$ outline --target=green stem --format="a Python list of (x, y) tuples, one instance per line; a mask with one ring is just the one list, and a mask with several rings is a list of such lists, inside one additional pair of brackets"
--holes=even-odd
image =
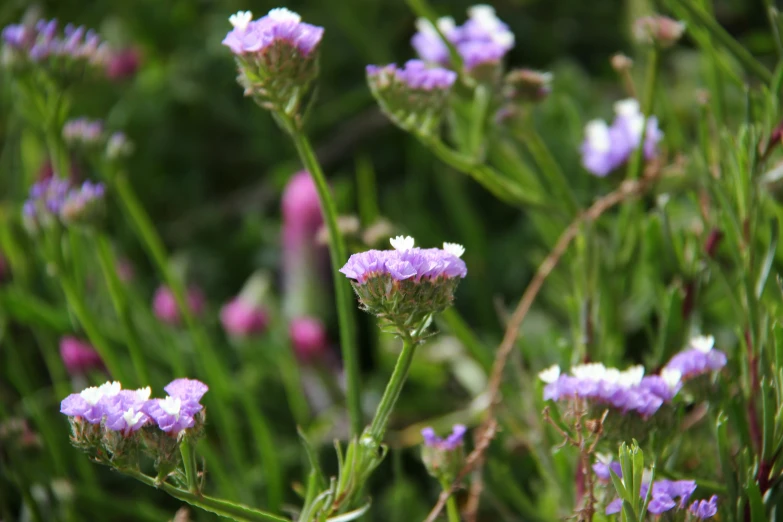
[[(460, 517), (459, 512), (456, 501), (453, 495), (449, 495), (446, 506), (448, 519), (449, 522), (460, 522)], [(448, 491), (452, 485), (447, 481), (442, 481), (441, 484), (444, 490), (444, 491)]]
[(643, 161), (644, 147), (647, 134), (648, 121), (653, 110), (657, 76), (659, 51), (656, 47), (652, 46), (649, 50), (645, 82), (644, 99), (641, 107), (643, 119), (642, 132), (639, 144), (633, 152), (628, 168), (627, 178), (634, 180), (639, 178)]
[(486, 85), (479, 85), (475, 88), (472, 111), (472, 119), (468, 145), (468, 150), (470, 154), (476, 161), (480, 161), (481, 153), (481, 149), (484, 139), (486, 120), (487, 113), (491, 99), (491, 94)]
[(121, 470), (126, 474), (149, 486), (155, 487), (162, 490), (173, 497), (206, 511), (241, 522), (291, 522), (285, 518), (243, 505), (204, 495), (192, 493), (174, 486), (165, 482), (161, 483), (156, 483), (155, 479), (136, 471)]
[[(110, 295), (113, 305), (124, 330), (133, 366), (136, 373), (138, 385), (143, 386), (150, 384), (150, 380), (145, 363), (139, 336), (135, 325), (132, 319), (125, 294), (125, 288), (117, 274), (117, 263), (108, 240), (104, 235), (98, 234), (95, 238), (97, 245), (99, 261)], [(132, 383), (122, 383), (130, 387)]]
[(674, 0), (687, 11), (691, 19), (706, 29), (743, 65), (745, 69), (767, 84), (771, 82), (772, 78), (772, 74), (765, 66), (755, 59), (749, 51), (732, 37), (714, 18), (709, 15), (701, 8), (696, 6), (693, 0)]
[(579, 210), (579, 205), (568, 179), (558, 163), (555, 159), (547, 145), (530, 122), (531, 127), (528, 132), (524, 132), (522, 141), (526, 144), (533, 158), (546, 177), (548, 182), (553, 185), (568, 208), (569, 214), (568, 213), (569, 221)]
[(184, 284), (173, 274), (169, 266), (166, 250), (149, 216), (144, 209), (123, 172), (117, 172), (111, 179), (113, 187), (119, 197), (125, 212), (130, 219), (140, 240), (155, 264), (165, 284), (170, 288), (187, 327), (193, 338), (201, 367), (215, 393), (215, 399), (209, 399), (216, 406), (210, 409), (216, 416), (216, 425), (237, 470), (243, 469), (244, 460), (239, 429), (230, 410), (232, 399), (231, 387), (219, 358), (213, 348), (201, 324), (196, 321), (186, 301), (186, 292)]
[(278, 510), (283, 501), (284, 491), (283, 477), (278, 454), (269, 424), (258, 404), (254, 402), (251, 393), (241, 393), (244, 409), (253, 433), (253, 442), (258, 452), (258, 457), (263, 469), (266, 480), (267, 498), (267, 507), (272, 510)]
[(379, 404), (372, 422), (368, 430), (368, 433), (373, 441), (381, 441), (387, 428), (390, 417), (394, 407), (400, 395), (408, 374), (415, 352), (416, 343), (408, 336), (403, 338), (403, 346), (390, 379)]
[(70, 281), (64, 273), (60, 273), (59, 281), (69, 305), (84, 329), (89, 339), (99, 354), (109, 372), (113, 378), (122, 382), (127, 382), (124, 368), (120, 363), (113, 349), (100, 331), (96, 322), (86, 305), (81, 299)]
[(188, 486), (188, 490), (192, 493), (199, 493), (197, 470), (196, 455), (195, 446), (185, 437), (180, 444), (180, 450)]
[(355, 335), (354, 307), (348, 281), (338, 270), (347, 260), (346, 249), (342, 235), (337, 224), (337, 211), (323, 172), (308, 139), (303, 133), (292, 126), (291, 135), (304, 166), (310, 173), (316, 185), (328, 233), (328, 241), (333, 274), (342, 354), (346, 375), (347, 398), (352, 434), (356, 436), (361, 432), (363, 422), (361, 406), (359, 363)]

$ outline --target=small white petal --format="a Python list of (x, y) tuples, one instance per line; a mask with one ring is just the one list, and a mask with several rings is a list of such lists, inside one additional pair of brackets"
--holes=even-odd
[(251, 11), (238, 11), (237, 13), (230, 16), (229, 21), (233, 27), (244, 31), (252, 20), (252, 15)]
[(413, 248), (415, 243), (415, 239), (410, 236), (399, 236), (390, 239), (390, 243), (394, 249), (399, 251), (404, 252)]
[(586, 364), (579, 365), (572, 367), (571, 372), (574, 376), (581, 379), (598, 380), (605, 378), (607, 371), (606, 367), (601, 363), (588, 363)]
[(97, 387), (88, 387), (80, 392), (80, 396), (89, 404), (93, 406), (97, 404), (97, 403), (104, 395), (101, 389)]
[(105, 396), (110, 397), (116, 396), (121, 390), (121, 383), (117, 381), (107, 382), (103, 384), (99, 387), (100, 392)]
[[(439, 30), (445, 35), (446, 35), (452, 31), (456, 28), (456, 24), (454, 18), (445, 16), (438, 19), (436, 23)], [(430, 23), (428, 27), (433, 27)]]
[(592, 120), (587, 123), (585, 129), (586, 140), (591, 148), (597, 151), (605, 151), (609, 150), (611, 144), (608, 125), (604, 120), (596, 119), (597, 120)]
[(703, 353), (708, 353), (713, 349), (715, 342), (714, 336), (699, 336), (691, 339), (689, 343), (691, 347)]
[(661, 373), (661, 377), (670, 389), (675, 389), (679, 386), (681, 381), (682, 375), (680, 371), (676, 369), (664, 368)]
[(620, 373), (620, 377), (618, 382), (622, 385), (629, 387), (637, 385), (642, 381), (645, 371), (644, 366), (640, 365), (636, 365), (631, 367)]
[(179, 419), (181, 408), (181, 401), (179, 397), (168, 396), (160, 401), (159, 405), (164, 412), (175, 417), (177, 419)]
[(129, 429), (134, 427), (141, 421), (144, 416), (143, 412), (137, 412), (132, 408), (131, 408), (123, 413), (123, 419)]
[(614, 109), (617, 115), (623, 117), (630, 117), (640, 115), (640, 106), (638, 100), (633, 98), (629, 98), (624, 100), (619, 101), (614, 104)]
[(135, 392), (137, 399), (141, 401), (145, 401), (149, 399), (151, 395), (151, 389), (149, 386), (147, 387), (135, 390)]
[(548, 384), (554, 382), (559, 378), (561, 371), (559, 366), (556, 364), (542, 371), (538, 374), (539, 379)]
[(465, 252), (465, 248), (461, 245), (456, 243), (452, 243), (444, 242), (443, 245), (443, 249), (444, 251), (457, 257), (461, 257)]
[(467, 10), (469, 18), (473, 19), (482, 23), (489, 22), (489, 23), (498, 21), (495, 10), (492, 6), (484, 4), (479, 4), (471, 7)]
[(286, 8), (276, 8), (271, 10), (270, 10), (267, 16), (271, 19), (282, 22), (285, 21), (289, 21), (297, 23), (301, 22), (301, 16), (295, 12), (291, 11)]
[(429, 20), (425, 18), (418, 18), (415, 22), (415, 26), (417, 31), (427, 36), (433, 36), (438, 37), (437, 30), (436, 32), (435, 28)]

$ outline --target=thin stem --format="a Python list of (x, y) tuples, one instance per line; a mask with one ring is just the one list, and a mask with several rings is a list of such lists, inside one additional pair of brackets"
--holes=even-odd
[[(131, 317), (125, 293), (125, 288), (117, 274), (117, 263), (110, 245), (106, 237), (100, 234), (95, 237), (100, 265), (109, 291), (112, 303), (124, 330), (132, 362), (138, 381), (139, 386), (144, 386), (150, 384), (150, 380), (144, 360), (144, 356), (141, 348), (140, 339), (135, 325)], [(129, 386), (131, 383), (123, 383)]]
[(126, 377), (123, 365), (121, 365), (113, 349), (100, 331), (96, 322), (86, 305), (81, 299), (70, 281), (64, 273), (60, 273), (59, 281), (69, 305), (84, 329), (90, 341), (98, 352), (100, 356), (113, 378), (126, 383)]
[(471, 127), (469, 137), (468, 150), (470, 154), (475, 160), (480, 161), (481, 152), (481, 148), (484, 141), (486, 118), (491, 98), (491, 94), (486, 85), (478, 85), (475, 89), (474, 94)]
[(639, 144), (633, 152), (631, 159), (628, 166), (627, 178), (633, 180), (637, 180), (640, 176), (649, 119), (653, 109), (658, 67), (659, 50), (654, 46), (651, 46), (648, 54), (648, 58), (645, 82), (644, 95), (642, 106), (643, 125)]
[[(460, 522), (460, 517), (458, 507), (456, 501), (453, 495), (450, 495), (446, 503), (447, 514), (449, 522)], [(450, 483), (447, 481), (442, 481), (441, 484), (445, 492), (450, 488)]]
[(291, 126), (290, 133), (303, 164), (310, 173), (315, 182), (328, 233), (328, 241), (333, 274), (342, 354), (346, 377), (347, 399), (352, 435), (359, 436), (363, 423), (361, 405), (359, 362), (355, 336), (354, 307), (348, 281), (339, 271), (340, 266), (347, 261), (346, 249), (342, 235), (337, 224), (337, 211), (323, 172), (308, 139), (303, 132)]
[(136, 471), (128, 470), (121, 471), (145, 484), (162, 490), (173, 497), (206, 511), (241, 522), (290, 522), (288, 519), (240, 504), (204, 495), (192, 493), (174, 486), (165, 482), (157, 483), (155, 479)]
[(196, 455), (195, 448), (191, 441), (184, 438), (180, 444), (180, 451), (182, 456), (185, 473), (189, 491), (193, 493), (199, 493), (197, 470)]
[(772, 74), (765, 66), (755, 59), (749, 51), (732, 37), (714, 18), (709, 15), (701, 8), (696, 6), (693, 0), (677, 0), (675, 1), (687, 11), (692, 19), (711, 33), (737, 60), (741, 62), (745, 69), (767, 84), (771, 82), (772, 78)]
[(114, 189), (119, 197), (125, 212), (130, 219), (140, 240), (155, 264), (164, 282), (171, 290), (186, 325), (194, 340), (201, 369), (209, 380), (215, 395), (214, 407), (209, 409), (216, 415), (216, 426), (237, 470), (242, 469), (244, 460), (239, 429), (230, 410), (232, 399), (231, 385), (227, 378), (220, 360), (213, 348), (202, 325), (195, 320), (185, 298), (186, 293), (184, 285), (172, 272), (168, 263), (168, 257), (163, 243), (150, 218), (139, 201), (123, 172), (117, 172), (111, 179)]
[(415, 352), (416, 343), (407, 335), (403, 340), (402, 350), (399, 356), (392, 374), (377, 409), (371, 425), (367, 432), (374, 441), (381, 441), (387, 428), (390, 417), (394, 407), (400, 395), (408, 374)]
[(549, 182), (556, 185), (555, 189), (559, 192), (561, 197), (568, 208), (568, 217), (571, 218), (576, 215), (580, 208), (575, 194), (568, 179), (547, 145), (530, 122), (530, 130), (522, 133), (522, 140), (526, 145), (536, 163), (543, 172), (549, 178)]

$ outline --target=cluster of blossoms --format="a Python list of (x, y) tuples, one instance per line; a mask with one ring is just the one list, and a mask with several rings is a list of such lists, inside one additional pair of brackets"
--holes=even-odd
[(437, 130), (447, 100), (457, 76), (455, 72), (436, 66), (430, 66), (420, 60), (409, 60), (402, 68), (392, 64), (382, 66), (368, 65), (366, 69), (368, 84), (383, 111), (392, 121), (405, 130), (427, 136)]
[(589, 404), (614, 408), (624, 413), (632, 411), (647, 419), (659, 410), (662, 405), (671, 401), (687, 381), (696, 377), (718, 371), (726, 365), (726, 354), (714, 349), (714, 337), (700, 337), (691, 338), (688, 348), (677, 354), (665, 365), (659, 375), (645, 376), (643, 366), (635, 366), (623, 371), (606, 367), (599, 363), (591, 363), (572, 367), (569, 375), (561, 373), (560, 368), (556, 365), (540, 373), (539, 378), (545, 382), (544, 400), (561, 401), (586, 400)]
[(642, 44), (651, 45), (657, 45), (661, 47), (669, 47), (678, 41), (684, 33), (686, 27), (684, 23), (664, 16), (657, 15), (638, 18), (633, 25), (633, 35), (636, 41)]
[(87, 118), (77, 118), (67, 121), (64, 125), (62, 133), (65, 143), (72, 147), (79, 147), (92, 150), (103, 147), (105, 157), (111, 161), (129, 156), (133, 151), (133, 144), (122, 131), (118, 131), (110, 134), (106, 133), (103, 121), (99, 120), (91, 120)]
[(109, 48), (94, 31), (68, 24), (64, 27), (63, 32), (59, 33), (57, 20), (40, 20), (33, 25), (17, 24), (8, 25), (2, 30), (3, 50), (3, 63), (14, 65), (24, 63), (45, 64), (54, 69), (77, 65), (89, 65), (105, 67), (111, 58), (111, 52)]
[(239, 12), (228, 18), (233, 27), (221, 43), (229, 48), (236, 57), (240, 74), (238, 81), (245, 89), (246, 95), (253, 96), (263, 107), (277, 111), (285, 111), (289, 107), (297, 109), (300, 100), (318, 74), (317, 51), (324, 32), (323, 28), (302, 22), (298, 14), (284, 8), (276, 8), (260, 19), (253, 20), (251, 11)]
[[(468, 9), (468, 20), (461, 26), (457, 26), (451, 17), (442, 17), (437, 22), (437, 28), (455, 48), (462, 59), (467, 70), (471, 71), (476, 68), (489, 65), (497, 66), (508, 51), (514, 47), (515, 37), (506, 24), (499, 20), (493, 8), (487, 5), (477, 5)], [(432, 24), (424, 18), (417, 20), (418, 32), (414, 35), (411, 42), (418, 55), (425, 61), (449, 67), (451, 60), (449, 50)]]
[(418, 325), (433, 314), (450, 307), (458, 282), (467, 275), (466, 265), (460, 258), (465, 249), (460, 245), (445, 242), (442, 249), (433, 248), (425, 249), (414, 247), (414, 238), (399, 236), (390, 240), (393, 250), (372, 250), (352, 255), (340, 271), (350, 279), (364, 310), (374, 314), (384, 321), (394, 325)]
[(23, 217), (25, 225), (31, 232), (36, 232), (42, 228), (46, 228), (59, 221), (66, 225), (71, 224), (90, 223), (98, 217), (103, 209), (103, 201), (105, 194), (105, 188), (103, 184), (86, 181), (79, 187), (72, 188), (68, 181), (53, 176), (37, 183), (31, 187), (28, 200), (23, 204)]
[(183, 430), (195, 427), (203, 408), (199, 401), (208, 390), (207, 385), (197, 380), (182, 378), (171, 382), (164, 389), (169, 395), (162, 399), (150, 398), (151, 392), (150, 387), (134, 390), (123, 390), (119, 382), (108, 382), (98, 387), (91, 387), (68, 396), (61, 403), (61, 413), (66, 414), (74, 424), (85, 423), (96, 426), (100, 425), (107, 431), (118, 432), (127, 437), (146, 425), (154, 423), (162, 431), (176, 438)]
[[(608, 174), (628, 161), (634, 150), (638, 148), (644, 134), (643, 154), (646, 159), (651, 159), (657, 155), (657, 146), (664, 134), (659, 130), (657, 120), (653, 115), (647, 118), (641, 113), (638, 101), (634, 99), (627, 99), (615, 103), (616, 118), (610, 127), (605, 121), (599, 119), (588, 122), (585, 129), (585, 139), (581, 147), (582, 159), (583, 166), (594, 175), (602, 177)], [(644, 131), (646, 120), (646, 133)]]
[[(696, 482), (691, 480), (656, 480), (652, 485), (648, 507), (649, 514), (661, 515), (674, 509), (685, 509), (692, 495), (697, 487)], [(717, 496), (713, 495), (709, 500), (695, 500), (688, 509), (689, 513), (700, 520), (709, 519), (717, 514)], [(607, 483), (611, 480), (611, 472), (622, 478), (622, 469), (619, 462), (608, 459), (601, 459), (593, 465), (593, 470), (600, 481)], [(607, 515), (619, 513), (622, 509), (622, 499), (618, 498), (608, 504), (605, 511)], [(648, 477), (641, 485), (640, 496), (646, 498), (650, 487), (650, 481)]]
[(424, 443), (422, 450), (422, 459), (428, 472), (434, 477), (440, 480), (447, 481), (453, 480), (460, 468), (464, 460), (464, 437), (467, 432), (466, 426), (458, 424), (453, 426), (452, 433), (444, 438), (437, 436), (433, 428), (429, 427), (422, 429), (421, 433)]

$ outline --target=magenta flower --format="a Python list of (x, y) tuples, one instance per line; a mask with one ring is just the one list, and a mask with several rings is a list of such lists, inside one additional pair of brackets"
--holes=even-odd
[[(154, 313), (161, 321), (171, 325), (179, 325), (181, 320), (179, 309), (173, 294), (169, 288), (161, 285), (156, 291), (154, 295), (152, 304)], [(195, 287), (190, 287), (187, 291), (187, 303), (190, 310), (195, 316), (199, 316), (203, 312), (205, 304), (205, 299), (203, 294), (199, 288)]]
[(245, 337), (265, 331), (269, 321), (269, 316), (266, 310), (251, 303), (239, 296), (224, 305), (220, 313), (220, 319), (224, 329), (231, 335), (241, 337)]
[(129, 78), (135, 75), (139, 67), (141, 59), (140, 52), (132, 47), (112, 52), (105, 66), (106, 75), (109, 79), (116, 80), (121, 80)]
[(60, 355), (67, 371), (71, 374), (82, 374), (92, 369), (103, 368), (103, 362), (96, 350), (89, 343), (70, 336), (65, 336), (60, 339), (59, 348)]
[(289, 327), (289, 332), (294, 351), (299, 359), (304, 362), (309, 362), (321, 358), (326, 352), (328, 345), (326, 330), (323, 324), (319, 319), (312, 317), (296, 317), (291, 320)]

